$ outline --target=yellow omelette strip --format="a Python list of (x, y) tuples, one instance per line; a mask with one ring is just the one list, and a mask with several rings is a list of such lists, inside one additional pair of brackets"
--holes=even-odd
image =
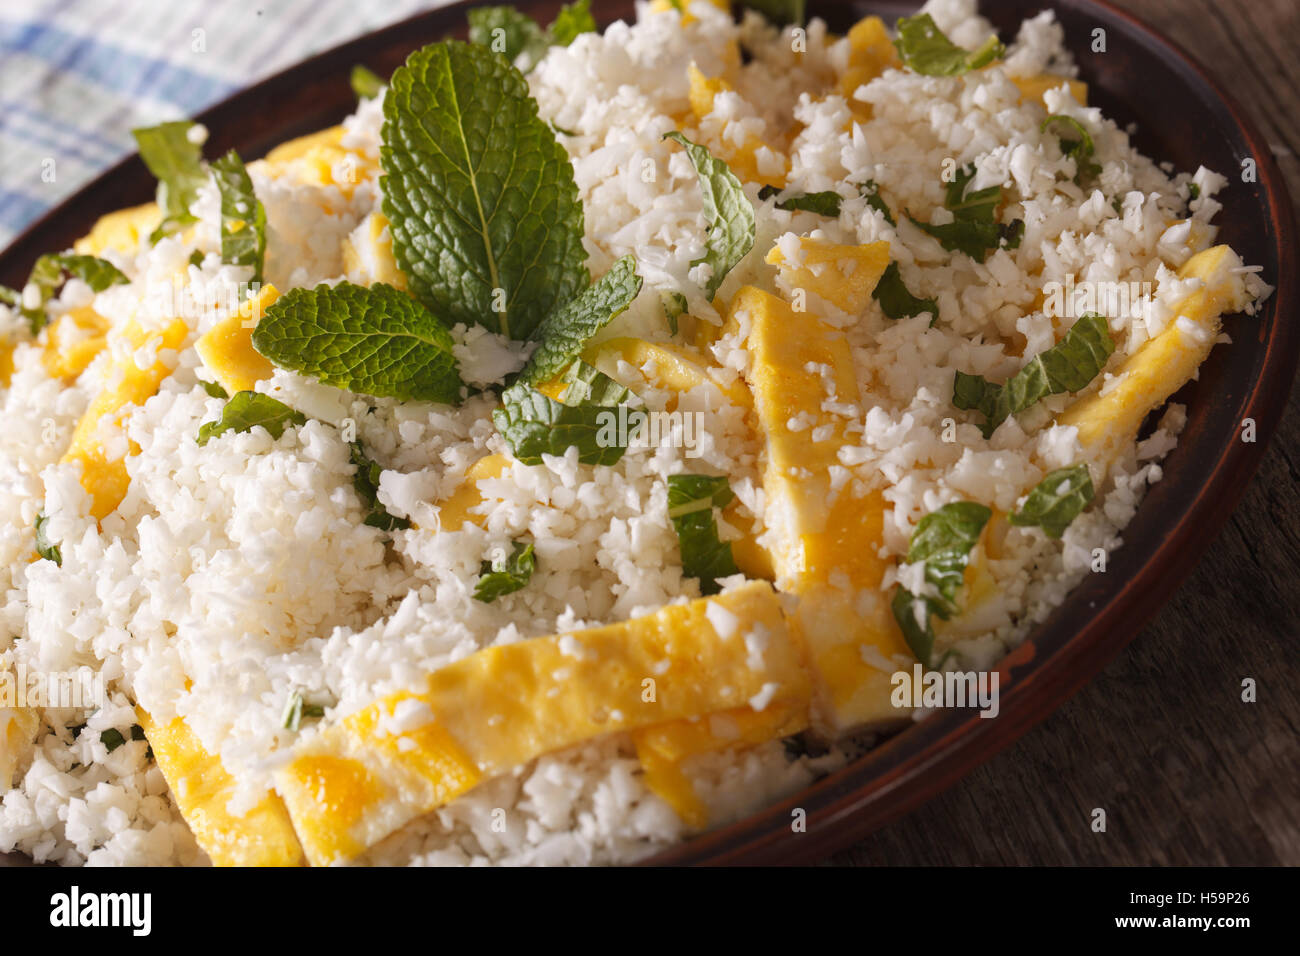
[[(678, 6), (672, 0), (651, 0), (649, 10), (653, 13), (662, 13), (667, 12)], [(689, 9), (693, 2), (700, 2), (700, 0), (686, 0), (680, 5), (686, 7), (681, 16), (682, 25), (687, 26), (699, 20)], [(726, 12), (730, 12), (730, 0), (705, 0), (711, 5)]]
[(486, 519), (482, 514), (471, 513), (471, 509), (479, 505), (485, 500), (478, 486), (479, 481), (498, 478), (510, 467), (510, 459), (504, 454), (491, 454), (476, 461), (467, 470), (463, 482), (450, 496), (439, 503), (439, 513), (440, 531), (460, 531), (466, 521), (482, 527)]
[(888, 723), (907, 715), (890, 704), (890, 674), (867, 661), (911, 654), (878, 589), (888, 563), (878, 555), (883, 538), (885, 504), (879, 491), (855, 498), (849, 481), (832, 493), (830, 468), (838, 465), (838, 450), (848, 443), (845, 417), (822, 408), (830, 398), (824, 377), (808, 368), (826, 369), (838, 404), (856, 405), (860, 399), (854, 364), (845, 336), (810, 313), (794, 311), (787, 302), (754, 287), (744, 287), (732, 302), (731, 313), (747, 312), (751, 326), (749, 345), (753, 360), (749, 380), (768, 455), (764, 484), (767, 500), (766, 523), (777, 544), (772, 548), (778, 589), (800, 597), (792, 621), (808, 648), (816, 692), (815, 720), (836, 734), (856, 725)]
[(142, 236), (148, 236), (161, 222), (161, 213), (156, 203), (149, 203), (124, 209), (100, 217), (86, 236), (76, 241), (73, 249), (79, 254), (101, 256), (106, 249), (113, 249), (127, 253), (136, 253)]
[[(749, 135), (740, 147), (727, 140), (719, 145), (717, 155), (726, 161), (731, 169), (741, 181), (759, 183), (780, 188), (785, 186), (790, 167), (789, 160), (781, 150), (756, 135)], [(735, 92), (734, 87), (722, 77), (708, 78), (692, 63), (687, 69), (690, 86), (689, 97), (692, 111), (697, 121), (703, 120), (713, 111), (714, 99), (718, 94)], [(765, 146), (781, 161), (782, 171), (777, 174), (760, 172), (757, 153)]]
[(1068, 85), (1070, 91), (1075, 100), (1082, 105), (1087, 105), (1088, 87), (1085, 82), (1053, 74), (1041, 74), (1033, 77), (1009, 77), (1010, 81), (1020, 90), (1022, 98), (1035, 100), (1045, 107), (1044, 94), (1049, 90), (1058, 88), (1063, 85)]
[(859, 314), (870, 304), (872, 293), (889, 263), (889, 242), (882, 241), (861, 245), (844, 245), (807, 237), (799, 237), (801, 263), (790, 264), (779, 244), (774, 245), (765, 258), (767, 263), (778, 267), (782, 278), (790, 288), (809, 290), (848, 314)]
[(216, 324), (196, 341), (195, 348), (204, 364), (212, 373), (218, 383), (232, 396), (241, 391), (252, 390), (256, 383), (270, 378), (274, 370), (273, 364), (252, 347), (252, 335), (262, 315), (281, 296), (275, 286), (269, 283), (262, 286), (255, 296), (245, 301), (238, 310)]
[(381, 212), (373, 211), (364, 218), (358, 227), (342, 241), (342, 256), (345, 275), (358, 277), (368, 286), (377, 283), (386, 283), (404, 291), (407, 290), (407, 279), (398, 266), (393, 251), (390, 223)]
[(1227, 245), (1218, 245), (1194, 255), (1178, 271), (1179, 278), (1199, 278), (1204, 284), (1185, 298), (1176, 310), (1178, 316), (1193, 323), (1198, 334), (1187, 335), (1176, 320), (1132, 354), (1115, 373), (1119, 381), (1103, 393), (1096, 393), (1071, 405), (1057, 418), (1057, 424), (1077, 427), (1080, 444), (1093, 459), (1108, 464), (1135, 438), (1144, 419), (1194, 376), (1197, 370), (1212, 349), (1221, 327), (1221, 316), (1226, 311), (1243, 307), (1244, 287), (1240, 276), (1230, 271), (1242, 263)]
[(145, 332), (133, 319), (120, 330), (111, 330), (107, 335), (109, 347), (116, 345), (119, 350), (107, 369), (104, 384), (77, 425), (68, 450), (62, 458), (63, 462), (78, 462), (82, 465), (81, 484), (92, 498), (91, 514), (99, 521), (115, 509), (125, 495), (130, 482), (123, 457), (110, 458), (101, 440), (105, 431), (119, 430), (125, 408), (134, 405), (141, 405), (157, 392), (159, 385), (172, 371), (160, 360), (147, 369), (139, 369), (132, 353), (150, 341), (160, 338), (159, 351), (180, 349), (188, 334), (188, 327), (182, 319), (175, 319), (160, 331)]
[(303, 855), (287, 813), (279, 797), (272, 790), (242, 817), (231, 814), (226, 807), (235, 792), (235, 781), (217, 757), (207, 752), (185, 722), (179, 717), (161, 726), (142, 708), (137, 708), (138, 719), (155, 757), (186, 822), (197, 840), (216, 866), (297, 866), (303, 862)]
[(771, 702), (760, 712), (748, 707), (731, 709), (692, 720), (679, 720), (637, 731), (632, 734), (647, 787), (672, 807), (679, 817), (691, 828), (704, 829), (708, 824), (708, 812), (682, 767), (682, 762), (690, 757), (725, 749), (747, 747), (795, 734), (807, 728), (809, 723), (809, 698), (803, 697)]
[(848, 64), (839, 81), (838, 92), (844, 97), (853, 113), (860, 119), (869, 119), (871, 115), (870, 104), (854, 99), (854, 94), (859, 87), (867, 84), (891, 68), (902, 69), (902, 64), (884, 21), (877, 16), (870, 16), (861, 20), (852, 27), (847, 35), (849, 46)]
[(263, 161), (277, 174), (289, 172), (300, 184), (318, 186), (336, 185), (345, 196), (350, 197), (358, 184), (374, 170), (375, 162), (362, 154), (345, 149), (340, 143), (346, 131), (342, 126), (334, 126), (284, 143), (270, 151)]
[(29, 749), (35, 738), (40, 726), (40, 711), (34, 708), (22, 707), (0, 708), (0, 774), (0, 796), (14, 784), (14, 775), (19, 757)]
[[(424, 694), (397, 694), (376, 702), (300, 745), (291, 761), (277, 772), (277, 784), (309, 860), (316, 865), (348, 860), (420, 815), (429, 812), (484, 780), (543, 755), (612, 733), (630, 731), (683, 718), (742, 707), (769, 683), (779, 684), (774, 698), (798, 697), (807, 685), (800, 652), (786, 627), (778, 597), (767, 583), (754, 581), (723, 595), (663, 607), (655, 613), (614, 625), (487, 648), (431, 673)], [(717, 604), (739, 619), (734, 633), (720, 637), (706, 613), (710, 604)], [(762, 667), (751, 670), (747, 634), (763, 638)]]
[(106, 346), (109, 321), (94, 310), (92, 306), (87, 305), (73, 309), (61, 316), (47, 328), (41, 359), (48, 375), (68, 383), (74, 381)]

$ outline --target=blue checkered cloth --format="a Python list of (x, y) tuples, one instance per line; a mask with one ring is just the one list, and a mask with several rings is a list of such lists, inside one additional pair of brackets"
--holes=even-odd
[(445, 5), (448, 0), (80, 0), (4, 0), (0, 5), (0, 249), (22, 228), (135, 148), (130, 129), (193, 115), (227, 95), (316, 52), (428, 8)]

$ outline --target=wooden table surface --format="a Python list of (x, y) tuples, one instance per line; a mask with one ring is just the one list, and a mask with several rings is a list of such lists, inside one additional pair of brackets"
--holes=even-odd
[[(1094, 681), (1037, 727), (953, 788), (909, 815), (832, 859), (835, 864), (1086, 864), (1093, 865), (1300, 864), (1300, 518), (1300, 390), (1292, 390), (1287, 412), (1244, 499), (1204, 560), (1162, 611)], [(1293, 199), (1300, 198), (1300, 58), (1300, 4), (1293, 0), (1115, 0), (1188, 50), (1218, 78), (1263, 130), (1287, 178)], [(1106, 833), (1092, 832), (1092, 809), (1106, 809)], [(1242, 680), (1256, 680), (1257, 702), (1242, 702)]]

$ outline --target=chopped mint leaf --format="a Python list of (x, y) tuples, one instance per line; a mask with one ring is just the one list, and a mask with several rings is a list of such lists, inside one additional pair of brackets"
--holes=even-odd
[(509, 64), (519, 66), (525, 74), (529, 72), (544, 56), (549, 46), (547, 35), (533, 19), (509, 6), (488, 6), (471, 9), (467, 14), (469, 25), (469, 42), (489, 48), (492, 52), (502, 55)]
[(394, 254), (416, 297), (449, 325), (479, 323), (510, 338), (529, 341), (543, 319), (589, 284), (583, 245), (583, 213), (569, 158), (550, 128), (540, 117), (522, 74), (484, 46), (444, 40), (415, 52), (394, 74), (384, 104), (381, 156), (384, 213), (391, 222)]
[(354, 489), (368, 512), (363, 524), (385, 531), (402, 530), (410, 528), (411, 524), (409, 520), (391, 515), (379, 501), (378, 490), (382, 469), (378, 464), (368, 457), (360, 441), (349, 442), (350, 459), (356, 470), (353, 480)]
[(482, 562), (479, 578), (475, 586), (474, 595), (475, 599), (485, 603), (490, 603), (503, 596), (520, 590), (527, 585), (535, 569), (534, 544), (515, 541), (510, 555), (499, 555), (492, 560)]
[(1059, 343), (1034, 357), (1004, 385), (992, 384), (982, 377), (958, 371), (955, 376), (953, 403), (958, 409), (979, 411), (987, 418), (981, 428), (987, 439), (1007, 417), (1026, 409), (1049, 395), (1082, 390), (1101, 372), (1115, 347), (1106, 319), (1097, 313), (1086, 313), (1078, 319)]
[(1001, 187), (996, 185), (979, 190), (968, 191), (968, 186), (975, 176), (977, 170), (972, 162), (956, 171), (952, 181), (947, 184), (945, 192), (945, 207), (952, 211), (957, 220), (976, 221), (994, 221), (996, 208), (1001, 199)]
[(233, 149), (211, 165), (221, 196), (221, 238), (223, 262), (232, 265), (253, 267), (252, 283), (260, 284), (262, 280), (266, 240), (266, 214), (262, 203), (256, 197), (251, 179), (237, 152)]
[(220, 420), (202, 424), (197, 437), (197, 443), (203, 447), (212, 438), (231, 432), (247, 432), (257, 425), (265, 428), (274, 439), (280, 439), (288, 425), (302, 425), (306, 423), (306, 417), (283, 403), (267, 395), (251, 391), (240, 391), (224, 406)]
[(880, 212), (890, 226), (896, 227), (897, 224), (888, 206), (879, 194), (879, 186), (872, 180), (867, 180), (858, 188), (870, 207)]
[(324, 716), (324, 706), (317, 704), (309, 704), (305, 702), (300, 692), (293, 689), (288, 696), (285, 706), (282, 712), (282, 725), (285, 729), (295, 732), (299, 731), (302, 718), (320, 718)]
[(148, 128), (133, 129), (142, 161), (158, 180), (157, 203), (162, 213), (162, 221), (150, 236), (151, 244), (196, 220), (189, 210), (200, 188), (209, 177), (203, 166), (200, 145), (190, 139), (189, 133), (195, 124), (189, 121), (175, 121)]
[(631, 393), (627, 388), (589, 364), (579, 360), (571, 365), (560, 380), (565, 387), (561, 397), (562, 403), (571, 406), (587, 406), (615, 407), (626, 401)]
[(358, 64), (353, 66), (350, 77), (351, 85), (353, 91), (359, 100), (363, 100), (376, 98), (382, 91), (386, 84), (384, 80), (375, 73), (363, 65)]
[(42, 512), (37, 515), (35, 523), (35, 548), (40, 558), (52, 561), (60, 567), (62, 562), (61, 551), (58, 545), (49, 540), (47, 528), (49, 518)]
[(1059, 539), (1070, 524), (1087, 506), (1094, 497), (1094, 488), (1087, 463), (1078, 464), (1053, 471), (1035, 486), (1019, 511), (1010, 515), (1008, 521), (1016, 526), (1039, 526), (1050, 538)]
[(31, 270), (27, 284), (36, 288), (40, 304), (34, 307), (21, 306), (22, 299), (19, 295), (20, 312), (28, 321), (32, 334), (36, 335), (48, 323), (47, 303), (57, 292), (63, 283), (65, 273), (82, 280), (95, 292), (101, 292), (114, 285), (128, 283), (129, 279), (109, 261), (88, 255), (71, 254), (46, 254), (39, 257)]
[(744, 6), (759, 12), (775, 26), (780, 27), (789, 25), (802, 26), (806, 23), (806, 0), (744, 0)]
[(199, 384), (209, 396), (220, 399), (228, 399), (229, 395), (225, 389), (219, 384), (200, 379)]
[(938, 27), (929, 13), (899, 19), (896, 25), (897, 36), (894, 42), (899, 54), (905, 65), (916, 73), (931, 76), (955, 76), (983, 67), (1005, 55), (1006, 49), (994, 34), (975, 51), (968, 51), (952, 43)]
[(735, 564), (730, 543), (719, 540), (714, 508), (723, 508), (734, 498), (727, 477), (683, 474), (668, 476), (668, 513), (678, 537), (684, 576), (698, 578), (702, 594), (713, 594), (721, 590), (716, 580), (739, 572)]
[(17, 291), (6, 286), (0, 285), (0, 302), (11, 307), (18, 307), (21, 303), (21, 294)]
[[(788, 211), (807, 211), (833, 218), (839, 216), (842, 198), (836, 191), (823, 191), (814, 193), (793, 195), (776, 203), (776, 208)], [(758, 199), (765, 200), (779, 195), (783, 190), (770, 186), (764, 186), (759, 190)]]
[(945, 205), (954, 215), (954, 221), (946, 224), (934, 225), (920, 221), (909, 214), (908, 218), (920, 229), (938, 240), (945, 249), (964, 253), (981, 264), (990, 250), (1005, 246), (1018, 249), (1025, 227), (1020, 219), (1004, 226), (996, 221), (996, 213), (1002, 197), (1000, 185), (968, 192), (967, 187), (976, 174), (974, 164), (968, 164), (959, 170), (946, 188)]
[(256, 327), (252, 339), (255, 349), (278, 366), (316, 377), (325, 384), (363, 394), (407, 400), (449, 403), (458, 402), (462, 388), (449, 331), (432, 313), (398, 289), (380, 282), (367, 288), (342, 281), (338, 285), (292, 290), (269, 307)]
[(126, 743), (126, 738), (120, 731), (115, 728), (111, 728), (108, 730), (101, 732), (100, 739), (103, 744), (109, 753), (111, 753)]
[(1201, 192), (1199, 184), (1193, 182), (1189, 184), (1189, 202), (1199, 199)]
[(662, 306), (669, 325), (670, 334), (677, 335), (679, 330), (679, 317), (688, 311), (689, 305), (687, 298), (682, 293), (675, 291), (663, 291), (660, 293)]
[(911, 537), (907, 559), (909, 563), (924, 563), (926, 581), (935, 587), (939, 594), (937, 598), (921, 597), (902, 587), (896, 589), (890, 608), (910, 648), (925, 667), (930, 668), (935, 637), (930, 618), (935, 614), (946, 620), (959, 610), (954, 599), (964, 580), (964, 572), (970, 553), (991, 515), (991, 509), (979, 504), (960, 501), (947, 504), (922, 518)]
[(684, 146), (697, 172), (704, 201), (704, 209), (708, 225), (705, 254), (690, 265), (708, 264), (713, 271), (705, 286), (706, 297), (712, 300), (728, 274), (752, 248), (755, 240), (755, 213), (739, 181), (724, 162), (713, 157), (707, 148), (693, 143), (675, 131), (664, 135)]
[(536, 385), (550, 381), (573, 361), (589, 340), (617, 316), (624, 312), (640, 292), (643, 281), (636, 271), (636, 259), (629, 255), (619, 259), (601, 279), (550, 314), (540, 324), (535, 334), (540, 344), (520, 373), (520, 380)]
[[(502, 393), (502, 407), (493, 411), (494, 424), (518, 460), (529, 465), (542, 464), (544, 455), (562, 456), (571, 447), (578, 447), (580, 463), (592, 465), (613, 465), (623, 456), (632, 433), (631, 415), (625, 412), (620, 416), (619, 406), (627, 399), (628, 391), (594, 369), (589, 373), (580, 369), (567, 377), (566, 402), (572, 392), (574, 404), (561, 404), (523, 382), (517, 382)], [(619, 434), (620, 417), (629, 422), (623, 434)]]
[(201, 267), (205, 258), (205, 254), (199, 250), (195, 250), (191, 254), (188, 260), (189, 264), (196, 267)]
[(897, 262), (890, 261), (872, 293), (872, 297), (880, 304), (882, 310), (887, 317), (895, 320), (928, 312), (936, 322), (939, 314), (937, 302), (934, 298), (918, 298), (909, 291), (904, 283)]
[(937, 611), (933, 602), (917, 596), (901, 586), (896, 589), (891, 602), (892, 613), (904, 636), (906, 643), (918, 660), (928, 669), (931, 665), (935, 637), (930, 616)]
[(1047, 131), (1051, 126), (1065, 127), (1072, 131), (1078, 138), (1063, 136), (1058, 133), (1062, 153), (1075, 161), (1076, 167), (1074, 181), (1078, 186), (1100, 174), (1102, 167), (1093, 160), (1095, 145), (1092, 136), (1084, 125), (1072, 117), (1058, 114), (1054, 114), (1042, 122), (1040, 131)]
[(962, 583), (969, 553), (978, 539), (992, 512), (987, 506), (965, 501), (957, 501), (945, 505), (921, 519), (911, 537), (907, 558), (909, 563), (925, 562), (926, 580), (937, 588), (945, 611), (955, 612), (955, 596)]
[(548, 37), (553, 45), (568, 46), (582, 33), (597, 32), (597, 24), (590, 11), (590, 0), (578, 0), (562, 7), (554, 22), (549, 26)]

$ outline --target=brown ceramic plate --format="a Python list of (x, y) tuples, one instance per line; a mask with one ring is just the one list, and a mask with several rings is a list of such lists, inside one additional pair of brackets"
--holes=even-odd
[[(1300, 346), (1295, 229), (1291, 202), (1266, 142), (1240, 108), (1182, 50), (1119, 9), (1097, 0), (986, 0), (986, 14), (1009, 40), (1020, 21), (1050, 6), (1055, 10), (1090, 89), (1090, 101), (1118, 121), (1138, 123), (1137, 144), (1146, 154), (1190, 171), (1202, 164), (1231, 177), (1219, 235), (1278, 288), (1260, 316), (1227, 319), (1234, 345), (1215, 349), (1194, 383), (1177, 396), (1190, 409), (1187, 429), (1165, 466), (1165, 478), (1151, 489), (1105, 574), (1090, 575), (1028, 641), (1001, 663), (1001, 711), (996, 720), (979, 719), (975, 711), (944, 711), (906, 729), (850, 765), (780, 804), (656, 856), (657, 863), (761, 864), (807, 862), (822, 858), (920, 805), (1013, 741), (1074, 693), (1133, 638), (1207, 550), (1255, 471), (1289, 394)], [(348, 70), (360, 62), (387, 76), (415, 48), (450, 35), (464, 38), (466, 2), (417, 16), (323, 53), (234, 96), (196, 117), (210, 129), (209, 156), (234, 148), (250, 159), (287, 139), (334, 124), (355, 107)], [(136, 156), (114, 167), (23, 233), (0, 257), (0, 283), (19, 287), (38, 254), (70, 246), (102, 214), (151, 199), (155, 183)], [(810, 2), (809, 14), (823, 17), (839, 33), (865, 14), (878, 13), (888, 21), (916, 10), (916, 2)], [(602, 25), (633, 16), (631, 0), (594, 0), (593, 10)], [(561, 0), (519, 0), (515, 5), (546, 23), (554, 16)], [(807, 811), (807, 833), (790, 832), (793, 808)], [(1256, 181), (1241, 182), (1238, 172), (1247, 158), (1256, 162)], [(1240, 441), (1242, 421), (1255, 421), (1257, 442)], [(1097, 29), (1105, 31), (1105, 53), (1090, 50)]]

